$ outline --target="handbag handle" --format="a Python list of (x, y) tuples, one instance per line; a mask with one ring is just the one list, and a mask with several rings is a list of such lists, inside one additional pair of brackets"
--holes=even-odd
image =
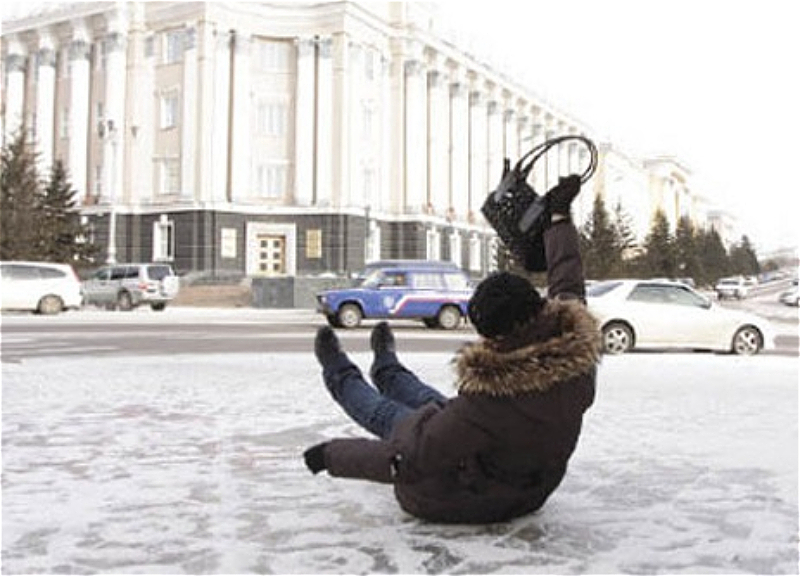
[[(559, 145), (564, 142), (574, 140), (582, 143), (588, 148), (590, 155), (590, 160), (589, 165), (580, 177), (582, 184), (587, 182), (592, 176), (597, 168), (598, 160), (598, 152), (594, 143), (589, 139), (583, 136), (577, 135), (568, 135), (549, 139), (533, 148), (520, 158), (515, 166), (514, 170), (526, 179), (533, 168), (534, 164), (552, 148)], [(526, 166), (524, 163), (530, 156), (530, 160)]]

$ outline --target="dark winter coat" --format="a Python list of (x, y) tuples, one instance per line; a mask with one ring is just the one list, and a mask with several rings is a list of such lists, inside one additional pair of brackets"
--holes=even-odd
[(325, 462), (330, 475), (393, 483), (400, 507), (417, 517), (437, 522), (482, 523), (508, 520), (538, 509), (561, 482), (581, 431), (583, 413), (594, 401), (596, 367), (601, 349), (596, 322), (579, 299), (563, 300), (553, 296), (583, 296), (583, 280), (574, 227), (570, 224), (552, 226), (544, 238), (548, 253), (550, 297), (539, 317), (505, 340), (482, 339), (461, 349), (454, 359), (458, 396), (442, 405), (429, 404), (398, 424), (389, 441), (364, 439), (335, 439), (325, 449)]

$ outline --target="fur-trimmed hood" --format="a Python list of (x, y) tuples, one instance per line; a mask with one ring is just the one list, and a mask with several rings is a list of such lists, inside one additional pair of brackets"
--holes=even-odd
[(575, 300), (548, 300), (546, 306), (537, 317), (507, 340), (484, 339), (464, 346), (453, 359), (457, 378), (456, 386), (460, 395), (483, 394), (493, 396), (513, 396), (533, 392), (544, 392), (559, 382), (586, 373), (600, 361), (601, 338), (596, 319), (587, 311), (584, 305)]

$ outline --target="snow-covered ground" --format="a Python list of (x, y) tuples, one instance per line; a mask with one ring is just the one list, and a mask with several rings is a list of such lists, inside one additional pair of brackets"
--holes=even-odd
[[(739, 357), (704, 354), (633, 354), (603, 359), (596, 400), (586, 417), (584, 433), (564, 483), (540, 512), (512, 522), (485, 526), (441, 526), (418, 521), (400, 511), (388, 486), (311, 475), (302, 464), (303, 448), (333, 436), (362, 434), (327, 397), (311, 352), (302, 354), (218, 355), (40, 359), (2, 366), (3, 396), (2, 573), (645, 573), (798, 573), (798, 366), (797, 357)], [(447, 393), (452, 391), (449, 356), (438, 354), (403, 355), (406, 363)], [(353, 355), (366, 367), (368, 355)]]

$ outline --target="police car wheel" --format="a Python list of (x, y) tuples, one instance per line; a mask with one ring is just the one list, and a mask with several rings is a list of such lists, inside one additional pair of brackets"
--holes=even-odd
[(461, 315), (458, 309), (452, 306), (445, 306), (440, 311), (437, 317), (438, 323), (440, 327), (447, 330), (451, 330), (457, 328), (461, 321)]
[(338, 323), (344, 328), (354, 328), (360, 325), (362, 318), (362, 314), (360, 308), (353, 304), (346, 304), (341, 307), (337, 315)]

